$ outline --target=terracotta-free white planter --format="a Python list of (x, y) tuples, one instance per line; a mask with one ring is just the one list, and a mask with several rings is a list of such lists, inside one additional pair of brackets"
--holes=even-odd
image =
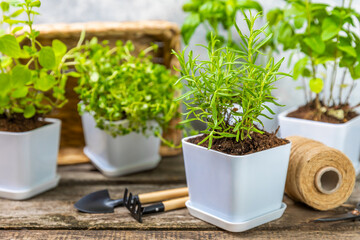
[(359, 155), (360, 157), (360, 116), (357, 117), (343, 124), (334, 124), (288, 117), (287, 116), (290, 112), (294, 111), (298, 108), (295, 107), (281, 113), (278, 117), (280, 128), (280, 136), (284, 138), (290, 136), (295, 136), (295, 135), (304, 137), (319, 141), (330, 147), (332, 147), (341, 151), (346, 155), (347, 155), (352, 162), (357, 174), (359, 174), (360, 168)]
[(182, 140), (186, 174), (190, 200), (186, 204), (190, 213), (192, 215), (226, 230), (234, 232), (241, 232), (281, 217), (286, 207), (282, 202), (290, 153), (291, 143), (263, 151), (241, 156), (235, 156), (208, 149), (188, 142), (189, 137)]
[[(85, 137), (86, 147), (83, 149), (85, 154), (100, 171), (105, 175), (111, 177), (119, 176), (155, 168), (161, 160), (159, 153), (160, 143), (160, 139), (152, 135), (146, 136), (140, 133), (132, 133), (122, 136), (113, 137), (108, 133), (96, 127), (96, 123), (92, 115), (88, 113), (84, 113), (82, 116), (82, 123)], [(126, 120), (117, 122), (116, 124), (126, 124)], [(155, 126), (156, 122), (151, 122), (152, 125)]]
[(33, 130), (25, 132), (8, 132), (0, 131), (0, 197), (17, 200), (22, 200), (30, 198), (38, 194), (53, 188), (57, 186), (60, 178), (56, 173), (58, 152), (59, 147), (61, 120), (47, 118), (44, 120), (51, 123)]

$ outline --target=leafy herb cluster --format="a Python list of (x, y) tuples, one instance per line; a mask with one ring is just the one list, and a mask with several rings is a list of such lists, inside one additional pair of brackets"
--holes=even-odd
[[(189, 13), (185, 20), (181, 30), (182, 36), (185, 43), (188, 44), (196, 29), (202, 24), (207, 30), (207, 35), (206, 35), (208, 42), (211, 38), (211, 33), (215, 34), (218, 40), (217, 45), (222, 46), (227, 45), (238, 49), (238, 45), (232, 40), (232, 33), (231, 31), (235, 23), (236, 15), (246, 9), (255, 9), (260, 12), (262, 9), (261, 5), (256, 0), (190, 0), (183, 5), (183, 10)], [(221, 25), (227, 32), (227, 36), (221, 36), (219, 29)]]
[[(165, 66), (153, 63), (151, 57), (148, 53), (156, 49), (156, 44), (142, 51), (136, 57), (132, 53), (134, 50), (134, 45), (129, 41), (124, 44), (120, 41), (116, 42), (116, 47), (110, 48), (108, 41), (100, 43), (94, 38), (79, 47), (74, 60), (77, 72), (80, 74), (79, 84), (76, 90), (81, 100), (79, 104), (79, 113), (89, 112), (96, 121), (98, 127), (107, 131), (114, 136), (127, 134), (131, 132), (141, 132), (145, 134), (149, 129), (159, 136), (159, 129), (167, 127), (171, 119), (178, 114), (179, 104), (173, 101), (178, 88), (174, 84), (177, 79)], [(152, 119), (158, 123), (158, 127), (153, 128), (149, 123)], [(115, 124), (114, 122), (127, 119), (127, 124)]]
[[(275, 35), (274, 46), (282, 45), (285, 50), (291, 50), (293, 54), (297, 54), (301, 58), (294, 64), (293, 75), (294, 80), (301, 79), (306, 101), (308, 102), (315, 101), (319, 114), (330, 111), (329, 109), (337, 105), (344, 106), (348, 106), (350, 97), (355, 85), (355, 80), (347, 84), (345, 80), (347, 73), (350, 73), (353, 80), (360, 78), (360, 40), (358, 31), (354, 31), (353, 28), (358, 28), (360, 21), (360, 14), (351, 8), (352, 0), (347, 1), (343, 0), (341, 6), (332, 7), (327, 4), (313, 3), (309, 0), (287, 0), (287, 6), (283, 9), (274, 9), (267, 14), (267, 18), (272, 28)], [(331, 75), (327, 77), (325, 74), (327, 69), (331, 70)], [(347, 95), (344, 95), (344, 89), (348, 88)], [(336, 91), (338, 97), (335, 99)], [(334, 114), (335, 117), (340, 114)]]
[[(68, 75), (72, 75), (72, 73), (64, 73), (68, 66), (66, 60), (69, 56), (67, 52), (67, 46), (58, 40), (54, 40), (51, 46), (43, 46), (36, 39), (40, 32), (33, 29), (33, 25), (34, 17), (39, 14), (35, 9), (40, 7), (41, 2), (37, 0), (7, 0), (0, 3), (2, 11), (1, 25), (8, 27), (8, 31), (1, 30), (0, 37), (0, 115), (4, 115), (10, 119), (16, 114), (22, 114), (26, 118), (30, 118), (43, 115), (48, 113), (54, 108), (60, 108), (67, 102), (64, 96), (66, 83)], [(19, 43), (27, 39), (31, 42), (30, 46), (25, 45), (22, 48)], [(26, 16), (26, 20), (17, 20), (18, 16)], [(23, 30), (23, 34), (18, 33)]]
[[(248, 35), (244, 34), (235, 23), (235, 26), (242, 41), (239, 44), (241, 50), (235, 50), (229, 47), (217, 48), (217, 42), (216, 37), (212, 38), (208, 46), (203, 46), (208, 52), (208, 60), (198, 60), (198, 57), (194, 57), (192, 50), (189, 53), (187, 62), (185, 59), (185, 50), (180, 53), (175, 53), (181, 64), (181, 77), (179, 80), (190, 90), (177, 99), (182, 99), (187, 100), (184, 103), (189, 111), (185, 113), (186, 119), (182, 123), (198, 120), (207, 124), (207, 129), (201, 132), (208, 135), (200, 144), (208, 140), (210, 149), (214, 138), (222, 138), (227, 137), (234, 138), (238, 141), (250, 137), (250, 132), (258, 132), (263, 133), (256, 124), (263, 125), (258, 116), (270, 117), (263, 114), (263, 109), (268, 109), (270, 113), (275, 114), (266, 104), (271, 103), (278, 105), (276, 99), (270, 94), (274, 88), (273, 83), (278, 80), (278, 75), (283, 75), (277, 71), (284, 59), (276, 63), (272, 57), (265, 66), (257, 65), (256, 60), (261, 53), (259, 49), (263, 46), (271, 39), (272, 35), (266, 35), (267, 24), (258, 30), (254, 28), (255, 21), (260, 15), (252, 16), (251, 11), (249, 17), (245, 14), (245, 22), (249, 31)], [(195, 117), (191, 118), (192, 113)]]

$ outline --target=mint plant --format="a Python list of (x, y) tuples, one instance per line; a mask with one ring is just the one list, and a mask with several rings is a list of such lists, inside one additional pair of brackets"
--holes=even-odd
[[(278, 76), (287, 74), (277, 72), (284, 59), (275, 63), (272, 57), (264, 67), (256, 64), (257, 57), (261, 54), (260, 48), (270, 40), (272, 36), (266, 33), (267, 25), (259, 29), (254, 29), (255, 21), (261, 15), (252, 16), (250, 12), (249, 18), (244, 12), (245, 22), (248, 28), (249, 34), (247, 35), (242, 32), (236, 24), (235, 26), (242, 41), (239, 44), (241, 50), (235, 50), (228, 47), (217, 48), (217, 38), (213, 36), (207, 47), (202, 46), (207, 49), (208, 59), (204, 60), (198, 60), (198, 57), (194, 57), (192, 51), (189, 52), (187, 62), (185, 56), (185, 50), (180, 53), (174, 52), (181, 64), (181, 77), (177, 82), (182, 82), (183, 86), (190, 89), (176, 100), (183, 100), (188, 110), (185, 114), (186, 118), (182, 123), (186, 123), (197, 120), (207, 124), (207, 128), (201, 132), (207, 135), (199, 144), (209, 140), (209, 149), (212, 145), (213, 139), (218, 138), (236, 138), (236, 142), (247, 138), (251, 138), (250, 134), (253, 132), (264, 133), (260, 130), (258, 125), (263, 126), (259, 116), (271, 117), (264, 115), (263, 110), (267, 109), (271, 114), (275, 113), (266, 105), (269, 103), (279, 105), (271, 93), (274, 88), (273, 83), (278, 80)], [(194, 117), (190, 117), (193, 113)]]
[[(67, 101), (64, 95), (67, 78), (74, 73), (66, 73), (69, 64), (65, 62), (69, 57), (66, 45), (58, 40), (54, 40), (51, 46), (43, 46), (36, 39), (40, 32), (33, 29), (33, 25), (34, 17), (39, 14), (36, 9), (40, 7), (41, 2), (37, 0), (10, 0), (1, 2), (2, 17), (0, 22), (3, 27), (7, 27), (7, 30), (1, 29), (0, 35), (0, 115), (4, 115), (9, 119), (13, 118), (15, 114), (21, 114), (26, 118), (30, 118), (42, 116), (48, 113), (54, 108), (61, 108)], [(19, 43), (27, 39), (31, 42), (29, 46), (25, 45), (22, 48)], [(17, 17), (22, 17), (26, 20), (18, 20)], [(19, 34), (20, 30), (24, 34)]]
[[(237, 14), (241, 13), (242, 10), (249, 9), (254, 9), (260, 12), (262, 9), (261, 5), (256, 0), (190, 0), (183, 5), (183, 10), (189, 13), (181, 29), (181, 33), (185, 44), (188, 44), (196, 29), (201, 25), (205, 27), (207, 32), (206, 36), (208, 41), (211, 39), (211, 33), (214, 33), (218, 40), (217, 45), (222, 46), (227, 45), (238, 49), (238, 45), (232, 40), (232, 34), (231, 30), (233, 29)], [(227, 36), (221, 36), (220, 31), (221, 27), (227, 32)]]
[[(133, 44), (129, 41), (124, 44), (118, 40), (115, 47), (111, 49), (107, 41), (100, 43), (94, 38), (79, 47), (74, 60), (77, 72), (80, 74), (79, 84), (76, 90), (81, 100), (79, 104), (79, 110), (80, 114), (87, 112), (93, 116), (99, 128), (105, 130), (114, 136), (128, 134), (132, 132), (141, 132), (148, 135), (147, 129), (151, 131), (157, 136), (161, 138), (160, 129), (166, 129), (171, 119), (178, 115), (179, 103), (173, 101), (178, 88), (174, 84), (177, 79), (165, 66), (153, 63), (149, 53), (156, 50), (158, 46), (154, 45), (142, 51), (136, 57), (132, 54), (135, 49)], [(149, 126), (149, 121), (155, 121), (159, 125), (156, 127)], [(116, 121), (126, 120), (126, 124), (115, 124)]]
[[(274, 9), (267, 14), (267, 18), (275, 35), (274, 48), (282, 46), (284, 50), (288, 50), (298, 57), (293, 69), (293, 76), (294, 80), (301, 79), (302, 83), (301, 89), (304, 91), (304, 97), (307, 103), (313, 103), (317, 111), (314, 120), (320, 119), (323, 113), (343, 121), (347, 111), (352, 111), (353, 107), (349, 107), (349, 100), (356, 83), (355, 80), (360, 78), (360, 36), (357, 28), (360, 22), (360, 14), (351, 7), (352, 0), (347, 1), (342, 0), (341, 6), (332, 7), (327, 4), (313, 3), (309, 0), (288, 0), (285, 9)], [(349, 72), (351, 76), (351, 82), (346, 82), (346, 76)], [(329, 69), (330, 77), (326, 74)]]

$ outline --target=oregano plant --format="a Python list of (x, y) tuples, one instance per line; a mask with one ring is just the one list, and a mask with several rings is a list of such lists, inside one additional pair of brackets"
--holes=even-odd
[(251, 132), (264, 133), (260, 128), (263, 125), (259, 117), (263, 116), (271, 118), (263, 113), (266, 108), (270, 113), (275, 114), (268, 105), (270, 103), (279, 105), (271, 94), (279, 75), (287, 75), (278, 71), (283, 59), (276, 63), (272, 57), (264, 67), (255, 63), (260, 53), (261, 54), (260, 48), (270, 40), (272, 36), (266, 33), (267, 25), (259, 29), (254, 28), (256, 20), (260, 15), (258, 14), (254, 16), (250, 13), (249, 18), (244, 12), (245, 22), (249, 32), (248, 34), (244, 34), (235, 23), (235, 26), (242, 41), (239, 44), (240, 51), (227, 47), (217, 48), (217, 36), (213, 36), (208, 46), (202, 46), (207, 49), (208, 59), (204, 60), (200, 60), (190, 51), (186, 61), (185, 50), (180, 53), (173, 52), (180, 61), (181, 69), (179, 69), (182, 77), (178, 79), (188, 91), (176, 100), (183, 100), (188, 110), (185, 114), (187, 118), (181, 123), (185, 123), (197, 120), (207, 124), (207, 128), (201, 132), (207, 135), (199, 144), (208, 140), (208, 147), (211, 148), (213, 139), (222, 138), (235, 138), (237, 142), (251, 137)]
[[(88, 112), (93, 116), (99, 128), (105, 130), (114, 136), (125, 135), (134, 132), (140, 132), (146, 135), (149, 134), (148, 130), (157, 136), (161, 138), (160, 130), (168, 127), (170, 120), (178, 115), (179, 103), (172, 101), (179, 88), (174, 84), (177, 79), (164, 65), (158, 64), (152, 62), (151, 52), (156, 51), (158, 45), (154, 45), (142, 51), (137, 55), (134, 54), (135, 47), (131, 41), (124, 43), (121, 41), (117, 41), (116, 46), (111, 48), (108, 41), (98, 42), (97, 38), (94, 38), (78, 48), (74, 59), (77, 72), (80, 74), (79, 84), (76, 90), (81, 101), (78, 108), (80, 113)], [(126, 124), (116, 124), (116, 121), (126, 120)], [(150, 125), (148, 121), (155, 121), (158, 126)]]
[[(332, 6), (322, 3), (316, 3), (309, 0), (286, 0), (287, 4), (283, 9), (277, 8), (272, 10), (266, 15), (275, 36), (273, 47), (278, 49), (280, 45), (285, 50), (289, 50), (297, 58), (293, 68), (293, 80), (302, 80), (301, 88), (304, 92), (304, 97), (307, 104), (312, 104), (316, 110), (313, 120), (319, 120), (323, 114), (334, 117), (341, 121), (345, 119), (348, 112), (353, 111), (354, 107), (350, 107), (350, 97), (356, 85), (356, 80), (360, 78), (360, 37), (358, 29), (360, 22), (360, 14), (352, 8), (352, 0), (344, 1), (346, 0), (339, 1), (339, 6)], [(351, 77), (350, 82), (346, 77), (349, 73)]]
[[(181, 33), (185, 44), (188, 44), (196, 30), (200, 26), (204, 26), (206, 30), (206, 37), (208, 41), (210, 41), (212, 32), (216, 37), (218, 46), (222, 46), (227, 45), (238, 49), (238, 45), (233, 41), (232, 32), (237, 15), (241, 13), (242, 10), (249, 9), (253, 9), (259, 11), (263, 11), (261, 6), (256, 0), (190, 0), (183, 5), (183, 10), (188, 13), (188, 14), (181, 29)], [(221, 35), (221, 30), (227, 31), (225, 36)]]
[[(58, 40), (53, 40), (52, 46), (43, 46), (37, 39), (39, 32), (33, 29), (33, 25), (34, 17), (39, 14), (36, 10), (41, 6), (41, 2), (37, 0), (7, 0), (0, 3), (2, 14), (1, 22), (2, 28), (0, 34), (0, 114), (9, 119), (13, 118), (17, 114), (23, 115), (26, 118), (37, 118), (48, 113), (54, 108), (60, 108), (66, 103), (65, 92), (65, 86), (68, 76), (74, 73), (67, 73), (68, 63), (65, 63), (69, 56), (66, 45)], [(31, 43), (21, 47), (20, 43), (27, 40)], [(17, 19), (21, 17), (22, 21)]]

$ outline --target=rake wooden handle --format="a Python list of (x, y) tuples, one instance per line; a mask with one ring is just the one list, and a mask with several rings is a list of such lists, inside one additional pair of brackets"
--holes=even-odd
[(172, 189), (168, 190), (159, 191), (148, 193), (139, 194), (138, 197), (141, 203), (146, 203), (157, 202), (165, 200), (177, 198), (181, 197), (188, 196), (188, 189), (187, 187), (183, 187), (183, 188)]
[(190, 199), (189, 198), (188, 196), (186, 197), (185, 197), (169, 200), (163, 202), (164, 207), (164, 211), (168, 211), (177, 209), (184, 208), (185, 206), (185, 202)]

